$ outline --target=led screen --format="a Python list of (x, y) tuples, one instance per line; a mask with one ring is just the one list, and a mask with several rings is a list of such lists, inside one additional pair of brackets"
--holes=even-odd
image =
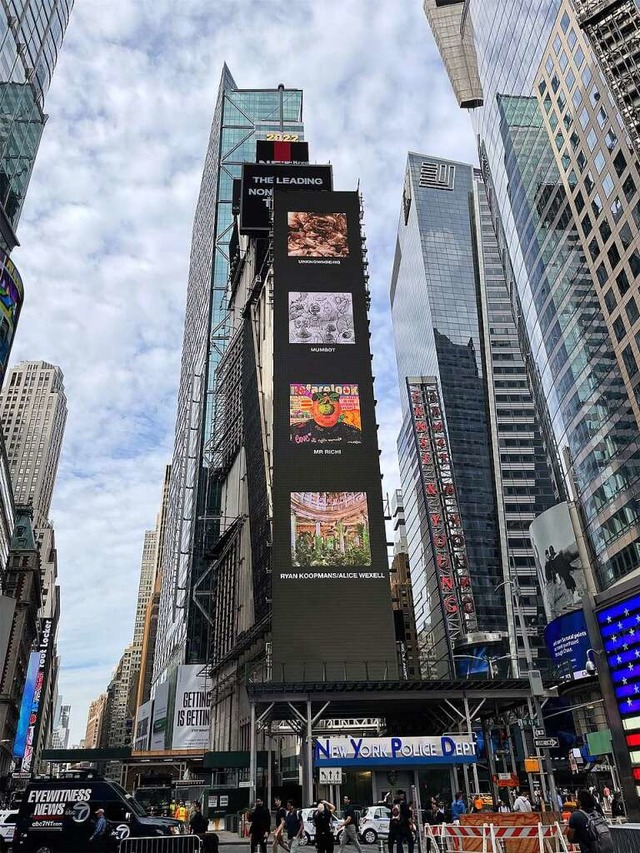
[[(272, 600), (272, 640), (274, 676), (288, 680), (303, 677), (327, 677), (329, 662), (335, 662), (339, 680), (353, 680), (398, 672), (388, 568), (367, 311), (368, 297), (363, 258), (358, 193), (275, 191), (274, 200), (274, 382)], [(348, 620), (335, 615), (349, 612)]]

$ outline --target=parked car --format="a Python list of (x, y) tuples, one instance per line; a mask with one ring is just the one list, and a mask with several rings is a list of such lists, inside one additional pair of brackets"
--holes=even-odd
[(18, 814), (18, 810), (0, 810), (0, 853), (4, 853), (12, 844), (14, 837), (16, 822)]
[(389, 834), (389, 825), (391, 814), (391, 810), (384, 805), (368, 806), (363, 811), (360, 817), (359, 834), (362, 841), (367, 844), (375, 844), (378, 838), (387, 839)]

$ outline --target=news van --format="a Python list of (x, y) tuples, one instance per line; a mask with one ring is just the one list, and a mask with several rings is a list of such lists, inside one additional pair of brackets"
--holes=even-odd
[(187, 824), (175, 819), (148, 816), (139, 803), (118, 784), (90, 771), (73, 772), (60, 778), (35, 779), (28, 784), (19, 807), (13, 845), (13, 850), (28, 853), (85, 853), (90, 849), (89, 840), (94, 832), (96, 821), (96, 810), (103, 809), (108, 823), (108, 837), (104, 840), (103, 849), (116, 850), (120, 841), (125, 838), (177, 835), (188, 830)]

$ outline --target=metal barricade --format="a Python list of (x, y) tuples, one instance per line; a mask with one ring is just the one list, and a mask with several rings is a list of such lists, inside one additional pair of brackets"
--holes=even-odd
[[(567, 842), (563, 829), (559, 824), (522, 826), (503, 826), (491, 823), (482, 825), (443, 824), (433, 827), (425, 826), (425, 837), (427, 853), (573, 853), (577, 848)], [(632, 849), (621, 851), (621, 853), (640, 853), (640, 845)]]
[(121, 840), (118, 849), (119, 853), (203, 853), (203, 845), (199, 836), (192, 834), (178, 835), (146, 837), (129, 837)]
[(611, 828), (614, 849), (615, 853), (638, 853), (640, 850), (640, 824), (631, 824), (617, 825), (613, 824)]

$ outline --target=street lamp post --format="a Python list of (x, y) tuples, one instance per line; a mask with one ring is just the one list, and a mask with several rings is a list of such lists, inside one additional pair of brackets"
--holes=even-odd
[[(507, 579), (496, 587), (496, 591), (504, 586), (509, 585), (511, 589), (511, 593), (522, 636), (525, 659), (528, 669), (528, 676), (531, 689), (531, 695), (528, 699), (528, 704), (530, 717), (535, 716), (540, 726), (544, 724), (542, 709), (537, 690), (534, 685), (533, 672), (533, 658), (528, 633), (520, 600), (519, 587), (514, 579)], [(547, 747), (541, 750), (536, 746), (536, 751), (539, 757), (541, 751), (546, 766), (551, 804), (553, 810), (557, 809), (558, 799), (550, 751)], [(543, 795), (546, 794), (545, 776), (541, 773), (541, 782), (543, 790)]]

